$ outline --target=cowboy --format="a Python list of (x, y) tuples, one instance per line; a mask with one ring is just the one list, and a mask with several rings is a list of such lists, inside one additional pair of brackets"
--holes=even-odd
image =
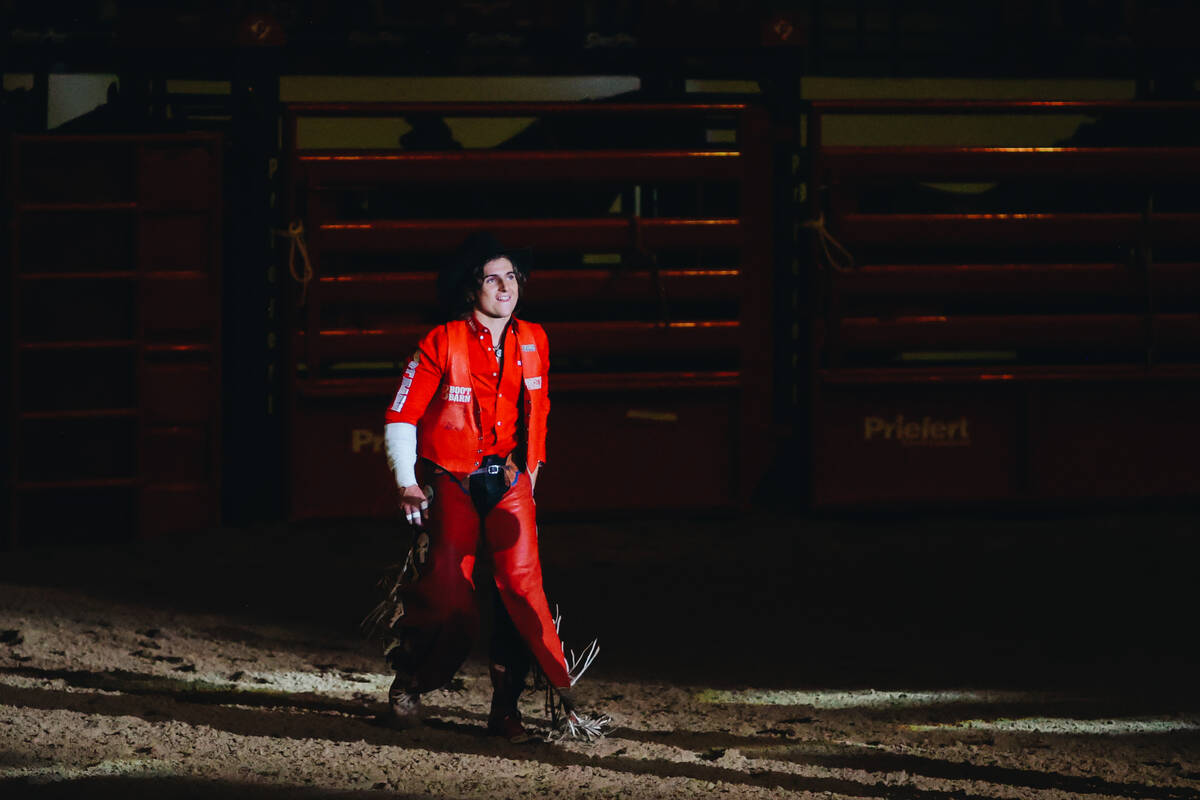
[(548, 342), (542, 326), (514, 317), (528, 268), (516, 252), (504, 249), (491, 234), (470, 235), (438, 275), (438, 295), (448, 318), (420, 340), (386, 416), (385, 437), (388, 460), (399, 489), (401, 510), (417, 532), (412, 551), (389, 598), (375, 613), (376, 622), (383, 617), (393, 639), (387, 657), (397, 674), (389, 692), (390, 722), (401, 728), (420, 722), (420, 694), (447, 684), (466, 658), (478, 628), (473, 576), (477, 548), (481, 539), (493, 561), (496, 617), (489, 664), (493, 693), (487, 732), (516, 741), (528, 739), (517, 707), (532, 657), (562, 704), (568, 728), (595, 721), (576, 713), (570, 687), (586, 667), (583, 659), (569, 666), (544, 593), (537, 542), (534, 490), (544, 460), (548, 399)]

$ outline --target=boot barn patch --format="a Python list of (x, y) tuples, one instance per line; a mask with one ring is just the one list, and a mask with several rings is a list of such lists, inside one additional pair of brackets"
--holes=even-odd
[(863, 420), (863, 440), (867, 442), (878, 441), (893, 441), (905, 446), (971, 446), (970, 422), (965, 416), (955, 419), (936, 419), (927, 415), (919, 420), (906, 419), (902, 413), (892, 418), (887, 418), (880, 416), (866, 416)]
[(470, 403), (472, 398), (472, 388), (468, 386), (464, 387), (447, 385), (442, 394), (442, 399), (448, 402), (463, 403)]
[(524, 379), (525, 385), (528, 390), (537, 390), (542, 388), (542, 376), (535, 376), (537, 377), (526, 378)]

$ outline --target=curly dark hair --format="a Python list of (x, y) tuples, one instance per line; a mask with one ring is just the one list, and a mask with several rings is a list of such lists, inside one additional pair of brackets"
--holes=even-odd
[[(466, 319), (472, 314), (484, 279), (484, 269), (487, 263), (496, 259), (489, 259), (474, 268), (471, 272), (468, 280), (464, 280), (460, 286), (460, 301), (453, 318)], [(514, 306), (514, 314), (524, 296), (524, 288), (527, 281), (527, 276), (517, 263), (510, 256), (501, 254), (495, 258), (507, 258), (513, 265), (513, 270), (519, 287), (517, 300)]]
[(528, 272), (517, 252), (506, 250), (490, 233), (480, 232), (468, 236), (438, 276), (438, 290), (439, 300), (445, 319), (464, 319), (470, 316), (475, 306), (484, 278), (484, 268), (489, 262), (498, 258), (506, 258), (512, 263), (519, 287), (517, 305), (522, 299)]

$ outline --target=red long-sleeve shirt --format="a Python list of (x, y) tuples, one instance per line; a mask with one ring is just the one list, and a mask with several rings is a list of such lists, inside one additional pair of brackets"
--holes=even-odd
[[(502, 344), (504, 359), (498, 360), (492, 348), (491, 333), (472, 318), (466, 321), (478, 346), (471, 346), (469, 353), (469, 364), (474, 393), (480, 413), (480, 430), (483, 435), (480, 456), (496, 455), (506, 456), (517, 447), (522, 370), (519, 364), (519, 346), (510, 326), (506, 328)], [(423, 338), (407, 368), (399, 391), (385, 418), (386, 423), (401, 422), (418, 424), (443, 380), (443, 365), (448, 363), (449, 340), (445, 326), (439, 325)], [(464, 447), (474, 447), (475, 442), (464, 442)], [(538, 345), (545, 353), (545, 341)]]

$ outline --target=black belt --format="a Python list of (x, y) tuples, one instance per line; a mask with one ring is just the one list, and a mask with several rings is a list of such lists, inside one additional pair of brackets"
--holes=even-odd
[(481, 517), (487, 515), (500, 501), (511, 487), (506, 472), (507, 458), (491, 454), (483, 459), (480, 467), (468, 474), (466, 482), (468, 491)]

